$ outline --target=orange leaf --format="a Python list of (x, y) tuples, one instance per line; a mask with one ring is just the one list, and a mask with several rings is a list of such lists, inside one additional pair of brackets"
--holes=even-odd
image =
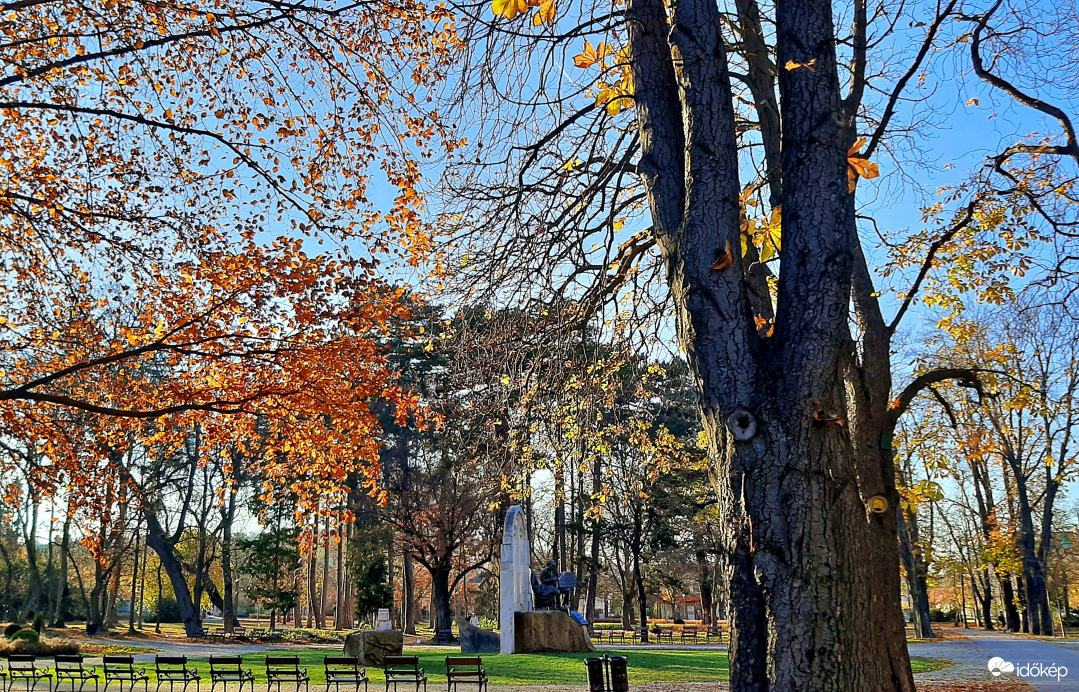
[(734, 258), (731, 249), (731, 244), (727, 240), (724, 252), (710, 267), (711, 270), (717, 271), (721, 271), (728, 268), (734, 264)]

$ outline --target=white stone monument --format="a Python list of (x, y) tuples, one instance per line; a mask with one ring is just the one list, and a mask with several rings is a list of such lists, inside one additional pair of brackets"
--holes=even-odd
[(516, 505), (510, 507), (506, 515), (503, 540), (501, 550), (500, 585), (500, 653), (504, 655), (515, 653), (514, 612), (530, 612), (533, 608), (530, 563), (530, 546), (525, 515), (522, 507)]
[(384, 608), (378, 610), (375, 628), (376, 631), (390, 631), (393, 629), (390, 620), (390, 616), (389, 609)]

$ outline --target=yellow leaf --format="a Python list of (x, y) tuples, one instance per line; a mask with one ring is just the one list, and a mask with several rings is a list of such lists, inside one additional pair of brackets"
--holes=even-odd
[(538, 12), (534, 15), (533, 20), (534, 27), (543, 24), (549, 26), (553, 26), (557, 18), (557, 6), (554, 0), (548, 0), (539, 7)]
[(625, 224), (625, 219), (616, 219), (613, 223), (613, 227), (615, 231), (621, 231)]
[(492, 12), (497, 16), (502, 16), (510, 20), (527, 11), (527, 4), (526, 0), (493, 0), (492, 5)]
[(966, 106), (970, 107), (971, 106), (978, 106), (980, 101), (976, 98), (972, 98), (966, 102)]
[(817, 63), (817, 59), (815, 58), (805, 63), (800, 63), (789, 59), (785, 65), (786, 71), (791, 71), (798, 68), (804, 67), (813, 72), (815, 72), (815, 66)]
[(599, 43), (596, 47), (593, 47), (590, 42), (586, 40), (583, 52), (573, 58), (575, 66), (579, 68), (587, 68), (601, 62), (611, 54), (611, 48), (604, 42)]

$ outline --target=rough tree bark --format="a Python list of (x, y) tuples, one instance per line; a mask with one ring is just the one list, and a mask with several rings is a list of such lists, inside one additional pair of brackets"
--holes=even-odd
[[(814, 63), (815, 69), (779, 69), (778, 83), (783, 125), (781, 146), (783, 245), (774, 337), (757, 334), (754, 318), (762, 313), (753, 296), (767, 295), (740, 263), (739, 162), (730, 82), (718, 8), (706, 0), (670, 0), (670, 25), (661, 0), (629, 0), (626, 11), (641, 150), (638, 166), (652, 209), (653, 233), (667, 266), (680, 338), (693, 371), (726, 529), (726, 575), (731, 591), (731, 689), (736, 692), (780, 690), (914, 691), (901, 614), (895, 476), (890, 442), (899, 410), (891, 411), (890, 328), (881, 317), (855, 231), (854, 196), (848, 191), (847, 152), (856, 137), (853, 106), (840, 97), (831, 4), (820, 0), (778, 0), (776, 16), (777, 65)], [(859, 350), (847, 324), (852, 295), (863, 339)]]

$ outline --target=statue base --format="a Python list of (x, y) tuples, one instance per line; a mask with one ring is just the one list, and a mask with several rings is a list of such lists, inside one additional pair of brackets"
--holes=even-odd
[(514, 617), (515, 644), (513, 653), (577, 653), (592, 652), (596, 650), (585, 628), (578, 624), (567, 613), (560, 611), (544, 611), (540, 612), (515, 612)]

